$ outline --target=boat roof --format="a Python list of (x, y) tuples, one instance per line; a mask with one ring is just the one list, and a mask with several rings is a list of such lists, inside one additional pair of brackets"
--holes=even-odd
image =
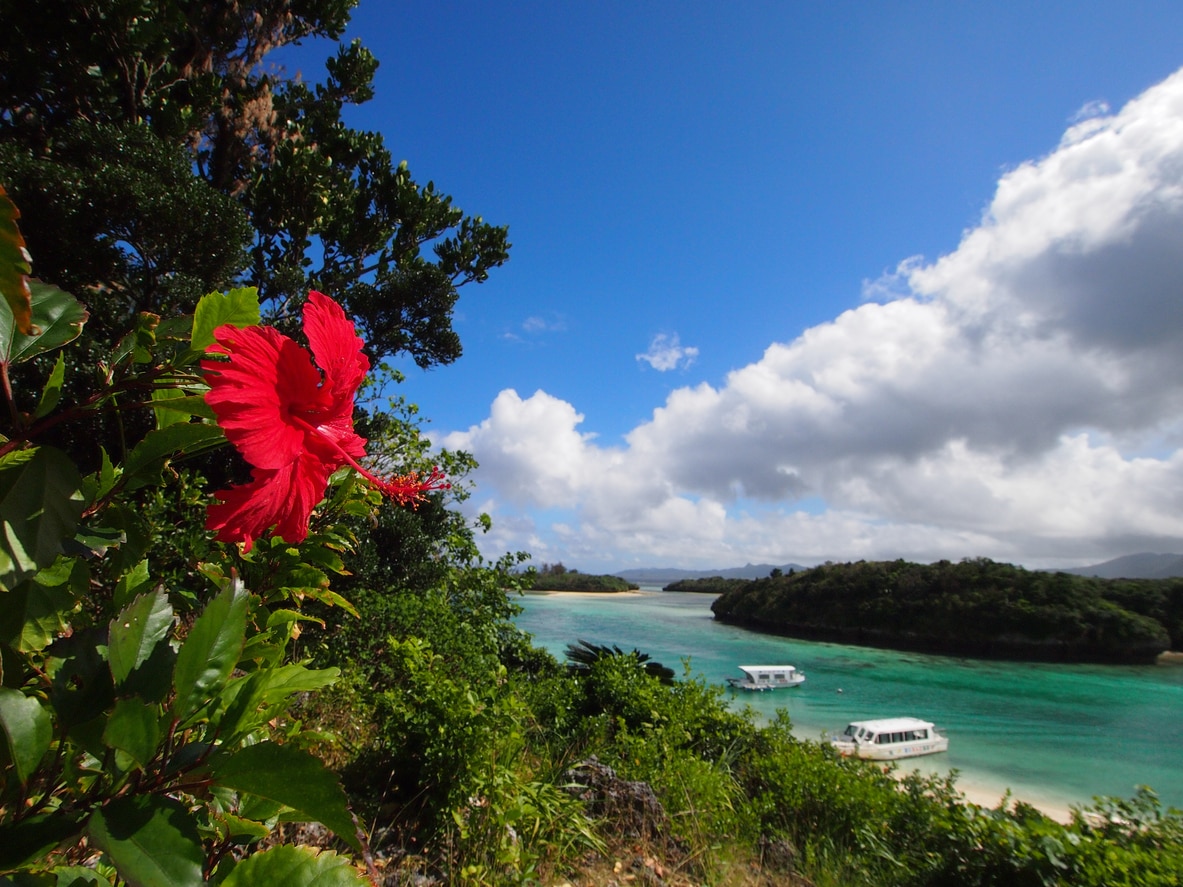
[(934, 728), (934, 723), (911, 717), (894, 717), (896, 718), (877, 719), (851, 722), (851, 726), (860, 727), (872, 732), (900, 732), (911, 729), (924, 728)]
[(795, 666), (789, 665), (741, 665), (737, 667), (746, 673), (759, 672), (787, 671), (791, 672), (797, 670)]

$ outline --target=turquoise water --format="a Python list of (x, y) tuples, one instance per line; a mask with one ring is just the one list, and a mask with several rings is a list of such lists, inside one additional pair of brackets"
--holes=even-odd
[(527, 595), (518, 624), (561, 660), (567, 644), (579, 640), (639, 649), (681, 674), (681, 662), (689, 657), (692, 673), (718, 685), (739, 674), (738, 664), (793, 664), (808, 676), (801, 687), (768, 693), (727, 692), (736, 705), (747, 704), (766, 717), (785, 707), (799, 736), (820, 739), (825, 731), (838, 732), (850, 721), (901, 714), (933, 721), (950, 735), (949, 753), (911, 760), (910, 765), (932, 773), (958, 769), (961, 783), (999, 793), (1007, 787), (1025, 801), (1063, 806), (1086, 804), (1099, 795), (1129, 797), (1138, 785), (1150, 785), (1166, 805), (1183, 808), (1183, 667), (1070, 666), (971, 660), (795, 640), (760, 634), (713, 621), (709, 595), (644, 590), (633, 595)]

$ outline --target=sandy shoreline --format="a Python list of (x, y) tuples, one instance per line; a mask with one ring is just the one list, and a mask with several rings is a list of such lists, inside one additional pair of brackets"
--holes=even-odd
[[(959, 773), (954, 787), (964, 796), (965, 801), (987, 809), (996, 809), (1005, 795), (1006, 789), (967, 777)], [(1008, 809), (1013, 809), (1017, 802), (1023, 802), (1038, 810), (1051, 819), (1064, 824), (1071, 822), (1072, 816), (1070, 804), (1043, 798), (1023, 797), (1012, 793), (1007, 802)], [(901, 762), (902, 767), (907, 762)]]

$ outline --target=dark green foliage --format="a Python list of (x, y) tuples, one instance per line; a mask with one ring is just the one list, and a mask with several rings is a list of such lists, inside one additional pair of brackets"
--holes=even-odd
[(753, 581), (723, 594), (711, 606), (718, 619), (797, 636), (973, 656), (991, 656), (1068, 661), (1149, 662), (1173, 642), (1160, 618), (1178, 619), (1180, 580), (1108, 580), (1028, 570), (983, 559), (923, 565), (902, 561), (829, 564), (786, 576)]
[[(341, 666), (351, 677), (340, 702), (350, 705), (354, 725), (366, 738), (346, 756), (345, 776), (354, 796), (363, 807), (380, 802), (395, 811), (400, 830), (437, 829), (447, 823), (453, 804), (471, 792), (470, 768), (481, 766), (494, 742), (515, 728), (512, 717), (500, 704), (499, 676), (506, 674), (502, 658), (511, 658), (526, 643), (509, 619), (517, 609), (506, 594), (507, 562), (490, 567), (448, 568), (445, 581), (416, 590), (398, 591), (387, 585), (382, 591), (358, 586), (349, 593), (359, 617), (325, 611), (331, 620), (324, 630), (308, 630), (302, 640), (318, 664)], [(381, 572), (371, 565), (363, 568), (368, 576)]]
[(137, 312), (190, 314), (201, 294), (226, 288), (245, 267), (250, 228), (247, 215), (238, 203), (193, 174), (191, 159), (180, 145), (167, 143), (145, 126), (75, 120), (64, 126), (55, 139), (53, 153), (36, 153), (28, 147), (7, 140), (0, 128), (0, 177), (29, 209), (22, 215), (22, 228), (36, 253), (38, 273), (83, 296), (91, 311), (90, 334), (112, 342), (127, 330)]
[(1160, 580), (1142, 580), (1120, 579), (1107, 580), (1093, 579), (1099, 584), (1106, 599), (1134, 613), (1154, 619), (1166, 628), (1170, 637), (1170, 650), (1183, 650), (1183, 579), (1171, 578)]
[(558, 572), (539, 572), (534, 574), (531, 590), (540, 591), (622, 592), (637, 589), (636, 585), (616, 576), (606, 575), (585, 574), (574, 571)]
[(235, 283), (256, 285), (273, 323), (290, 324), (310, 287), (331, 293), (355, 319), (374, 357), (408, 352), (420, 366), (452, 362), (462, 351), (451, 321), (460, 285), (482, 281), (508, 258), (507, 229), (465, 214), (431, 183), (421, 187), (385, 147), (382, 136), (343, 125), (343, 108), (372, 99), (377, 60), (356, 41), (326, 60), (325, 82), (309, 85), (262, 63), (269, 52), (312, 36), (339, 38), (357, 0), (247, 0), (212, 4), (201, 0), (38, 0), (0, 0), (0, 180), (21, 207), (29, 250), (38, 257), (38, 276), (82, 294), (102, 321), (92, 332), (110, 345), (137, 311), (188, 311), (197, 295)]
[(359, 543), (353, 555), (348, 558), (349, 576), (343, 577), (337, 586), (342, 594), (350, 597), (355, 589), (400, 589), (406, 591), (418, 591), (442, 586), (450, 568), (448, 561), (441, 550), (450, 533), (455, 531), (457, 523), (464, 529), (463, 517), (457, 512), (448, 508), (440, 496), (432, 496), (412, 509), (385, 503), (379, 507), (374, 518), (358, 522)]
[(672, 684), (676, 672), (655, 661), (647, 654), (635, 649), (627, 653), (616, 646), (597, 645), (580, 639), (577, 643), (568, 645), (565, 657), (569, 660), (571, 672), (577, 676), (588, 674), (596, 663), (606, 658), (619, 657), (630, 660), (634, 665), (641, 668), (649, 675), (655, 677), (664, 684)]
[[(735, 578), (726, 578), (719, 576), (679, 580), (665, 586), (662, 590), (673, 592), (691, 592), (711, 594), (719, 594), (746, 586), (751, 580)], [(774, 570), (773, 577), (781, 575), (780, 571)]]

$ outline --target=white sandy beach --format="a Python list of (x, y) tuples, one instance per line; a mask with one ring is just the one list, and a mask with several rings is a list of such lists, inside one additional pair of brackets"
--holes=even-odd
[[(1007, 792), (1005, 787), (993, 784), (986, 780), (967, 777), (962, 772), (956, 780), (956, 789), (964, 795), (966, 801), (984, 808), (992, 809), (997, 808)], [(1054, 799), (1029, 794), (1021, 796), (1012, 793), (1007, 803), (1009, 809), (1013, 809), (1016, 802), (1023, 802), (1038, 810), (1051, 819), (1064, 824), (1071, 822), (1072, 815), (1069, 803)], [(900, 769), (896, 774), (901, 775), (911, 771), (907, 769), (908, 760), (900, 761)]]
[[(981, 786), (977, 786), (959, 779), (956, 785), (969, 802), (987, 808), (993, 808), (997, 807), (1004, 793)], [(1016, 801), (1022, 801), (1039, 810), (1045, 815), (1058, 822), (1066, 824), (1072, 820), (1072, 814), (1069, 806), (1065, 804), (1055, 804), (1050, 802), (1018, 798), (1012, 795), (1007, 806), (1012, 809)]]

